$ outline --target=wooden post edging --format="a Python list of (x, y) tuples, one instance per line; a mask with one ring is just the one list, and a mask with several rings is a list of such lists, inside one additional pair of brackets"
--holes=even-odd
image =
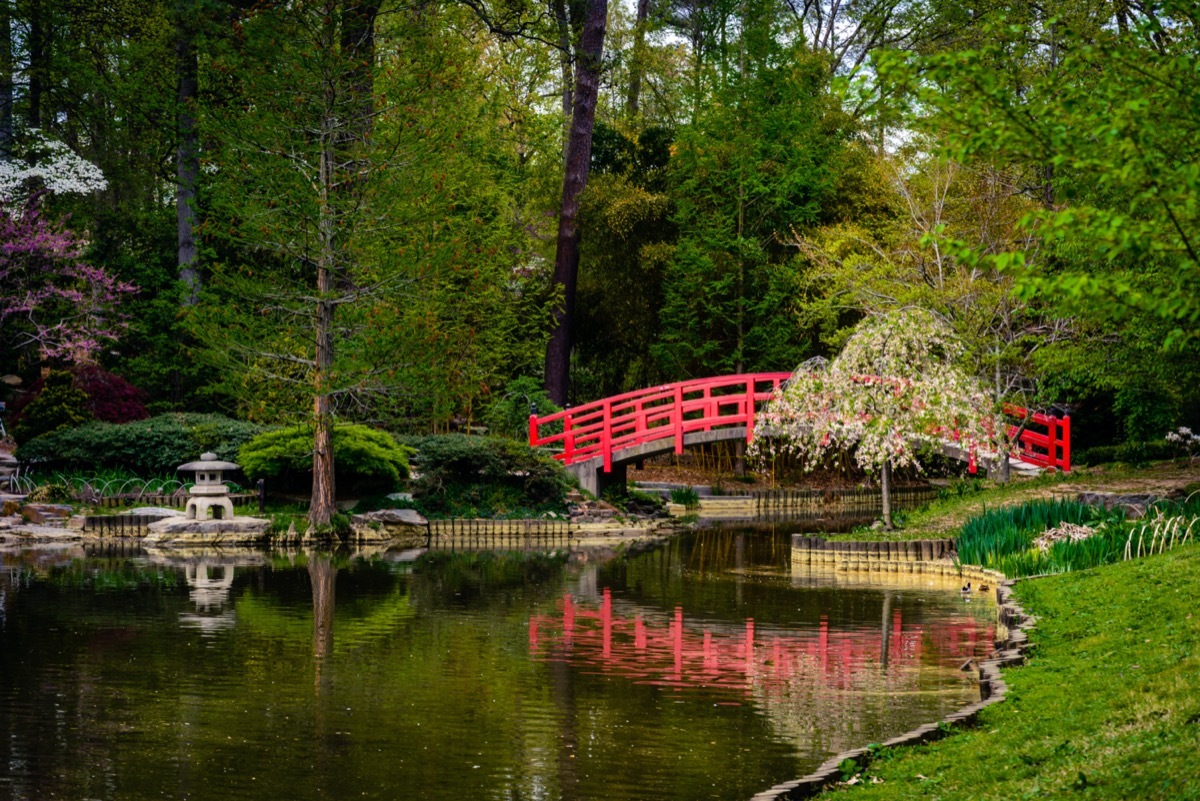
[[(974, 723), (979, 712), (990, 705), (1003, 701), (1009, 689), (1001, 673), (1001, 668), (1023, 663), (1029, 647), (1028, 631), (1036, 626), (1036, 618), (1028, 614), (1012, 596), (1013, 580), (1005, 579), (995, 571), (964, 565), (964, 577), (970, 575), (991, 580), (1000, 577), (996, 592), (1000, 620), (1007, 628), (1007, 638), (996, 641), (991, 655), (979, 664), (979, 673), (981, 700), (946, 716), (938, 721), (924, 724), (879, 744), (886, 748), (918, 744), (941, 738), (947, 727), (965, 726)], [(797, 799), (813, 797), (841, 778), (840, 765), (847, 760), (855, 760), (860, 771), (870, 763), (871, 751), (865, 747), (840, 753), (828, 759), (813, 772), (797, 779), (779, 784), (752, 797), (751, 801), (775, 801), (779, 799)]]

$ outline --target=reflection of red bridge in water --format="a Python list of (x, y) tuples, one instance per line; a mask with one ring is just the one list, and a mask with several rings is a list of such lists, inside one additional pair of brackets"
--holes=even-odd
[(530, 654), (544, 658), (556, 651), (569, 653), (571, 659), (598, 667), (602, 673), (620, 675), (641, 684), (683, 688), (729, 688), (749, 692), (754, 685), (779, 688), (799, 677), (818, 679), (825, 688), (847, 690), (900, 677), (906, 668), (931, 663), (948, 666), (991, 650), (996, 628), (968, 617), (904, 625), (902, 608), (885, 609), (879, 627), (831, 630), (827, 617), (822, 615), (816, 630), (789, 630), (773, 628), (757, 631), (752, 617), (742, 627), (713, 620), (686, 626), (682, 608), (677, 606), (671, 618), (648, 619), (635, 612), (632, 618), (614, 613), (610, 589), (605, 589), (598, 611), (582, 610), (567, 593), (561, 601), (561, 617), (533, 616), (529, 623)]

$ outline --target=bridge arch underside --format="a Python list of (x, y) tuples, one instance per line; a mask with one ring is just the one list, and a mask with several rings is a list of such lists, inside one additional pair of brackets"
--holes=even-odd
[[(578, 479), (582, 488), (598, 497), (608, 488), (614, 485), (624, 486), (627, 482), (627, 465), (675, 451), (675, 437), (671, 436), (612, 452), (611, 472), (604, 472), (602, 456), (567, 465), (566, 469)], [(684, 448), (723, 441), (746, 440), (746, 426), (730, 426), (713, 430), (685, 433), (683, 439)], [(966, 450), (948, 442), (941, 445), (940, 450), (945, 457), (969, 462), (969, 455)], [(992, 460), (981, 454), (978, 458), (978, 463), (990, 472), (993, 468)]]

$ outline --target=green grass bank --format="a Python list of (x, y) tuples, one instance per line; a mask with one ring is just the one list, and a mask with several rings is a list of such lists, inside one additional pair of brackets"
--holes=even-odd
[(1158, 556), (1018, 583), (1015, 591), (1027, 610), (1040, 619), (1029, 635), (1036, 644), (1025, 665), (1004, 671), (1009, 690), (1006, 702), (982, 710), (974, 728), (956, 730), (932, 744), (880, 751), (854, 786), (841, 785), (826, 792), (849, 799), (994, 799), (1059, 798), (1200, 800), (1200, 545), (1192, 544)]

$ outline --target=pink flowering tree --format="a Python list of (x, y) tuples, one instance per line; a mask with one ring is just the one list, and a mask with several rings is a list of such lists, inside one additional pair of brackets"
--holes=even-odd
[(947, 326), (927, 311), (907, 309), (865, 319), (856, 329), (841, 352), (825, 369), (800, 369), (757, 418), (751, 453), (761, 456), (784, 452), (805, 457), (806, 469), (812, 469), (827, 452), (852, 449), (857, 463), (871, 475), (879, 473), (882, 491), (884, 526), (892, 530), (890, 487), (892, 468), (913, 466), (921, 470), (920, 452), (949, 443), (970, 454), (995, 450), (995, 440), (1003, 428), (981, 383), (960, 367), (963, 347)]
[(0, 204), (0, 320), (4, 345), (17, 349), (36, 348), (40, 359), (69, 363), (89, 363), (105, 343), (117, 339), (126, 324), (117, 309), (122, 297), (137, 290), (132, 284), (120, 282), (102, 269), (86, 263), (82, 258), (83, 245), (74, 232), (44, 218), (35, 195), (19, 211), (6, 203)]

